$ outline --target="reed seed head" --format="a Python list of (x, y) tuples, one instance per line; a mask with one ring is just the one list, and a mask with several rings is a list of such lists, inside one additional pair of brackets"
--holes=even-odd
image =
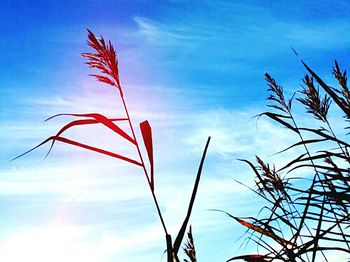
[(304, 98), (298, 98), (296, 99), (305, 105), (307, 112), (313, 114), (315, 118), (324, 122), (328, 121), (327, 120), (327, 116), (328, 112), (331, 102), (330, 97), (326, 95), (322, 99), (318, 88), (315, 88), (314, 84), (313, 77), (310, 77), (306, 74), (302, 80), (304, 84), (303, 89), (299, 92), (304, 95)]
[(268, 85), (268, 91), (270, 91), (273, 93), (266, 99), (272, 101), (277, 102), (278, 105), (269, 105), (267, 106), (272, 107), (285, 112), (289, 113), (291, 109), (291, 104), (292, 100), (289, 100), (288, 103), (286, 102), (283, 91), (283, 87), (277, 84), (275, 80), (266, 72), (265, 71), (264, 75)]
[(103, 37), (97, 38), (88, 28), (88, 40), (87, 44), (97, 52), (93, 53), (85, 52), (81, 54), (81, 55), (89, 60), (85, 63), (91, 68), (94, 68), (99, 70), (102, 74), (102, 75), (95, 74), (91, 74), (91, 76), (95, 77), (98, 81), (109, 84), (109, 85), (117, 87), (122, 92), (119, 78), (118, 63), (116, 52), (111, 42), (106, 43)]

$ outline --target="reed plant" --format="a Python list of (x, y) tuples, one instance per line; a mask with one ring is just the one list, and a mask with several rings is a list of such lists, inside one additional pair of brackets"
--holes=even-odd
[[(142, 155), (142, 151), (135, 132), (135, 128), (130, 115), (125, 99), (119, 75), (117, 54), (111, 42), (106, 42), (102, 36), (98, 38), (88, 29), (88, 40), (87, 44), (92, 48), (93, 52), (85, 52), (80, 55), (87, 59), (86, 64), (91, 68), (100, 72), (97, 74), (90, 74), (99, 81), (113, 87), (117, 91), (124, 109), (125, 115), (118, 118), (110, 118), (98, 113), (87, 113), (83, 114), (77, 113), (59, 114), (49, 117), (47, 120), (62, 116), (70, 116), (77, 119), (66, 124), (54, 135), (48, 138), (33, 148), (13, 159), (16, 159), (26, 154), (47, 143), (51, 143), (47, 156), (57, 141), (88, 150), (120, 160), (139, 167), (142, 171), (144, 175), (153, 200), (154, 205), (162, 227), (165, 236), (167, 257), (167, 262), (180, 261), (178, 255), (186, 230), (188, 226), (200, 180), (203, 166), (205, 158), (210, 141), (210, 137), (208, 137), (200, 162), (188, 207), (186, 215), (176, 236), (174, 243), (164, 220), (158, 199), (156, 193), (155, 184), (152, 129), (150, 123), (146, 120), (140, 123), (138, 127), (141, 131), (142, 139), (147, 154), (146, 158)], [(81, 126), (91, 125), (96, 124), (102, 125), (111, 130), (118, 136), (124, 139), (133, 146), (137, 153), (138, 159), (132, 159), (117, 153), (69, 139), (63, 136), (65, 132), (71, 128)], [(184, 249), (193, 262), (195, 257), (192, 235), (190, 230), (188, 233), (189, 241)], [(121, 128), (117, 123), (126, 122), (131, 134)], [(145, 159), (147, 159), (147, 165)]]
[[(227, 215), (245, 227), (249, 234), (245, 241), (255, 243), (259, 253), (235, 256), (228, 260), (261, 261), (336, 261), (329, 258), (339, 257), (343, 255), (350, 257), (350, 212), (350, 173), (349, 165), (350, 161), (348, 135), (339, 135), (339, 127), (336, 133), (329, 117), (330, 107), (333, 103), (332, 112), (339, 111), (343, 114), (345, 125), (350, 119), (350, 94), (347, 84), (346, 70), (341, 70), (336, 60), (332, 70), (333, 75), (340, 87), (331, 87), (324, 82), (303, 60), (299, 58), (307, 72), (302, 81), (302, 89), (294, 94), (290, 99), (286, 99), (283, 88), (270, 74), (264, 73), (270, 95), (267, 99), (269, 109), (256, 117), (266, 117), (281, 126), (295, 138), (296, 142), (276, 154), (289, 154), (289, 160), (279, 166), (266, 163), (257, 155), (255, 161), (240, 159), (250, 166), (255, 176), (255, 187), (249, 187), (254, 193), (266, 203), (257, 217), (237, 217), (227, 212)], [(319, 126), (302, 125), (293, 111), (295, 102), (305, 108), (307, 116), (313, 117)], [(292, 153), (297, 154), (295, 158)]]

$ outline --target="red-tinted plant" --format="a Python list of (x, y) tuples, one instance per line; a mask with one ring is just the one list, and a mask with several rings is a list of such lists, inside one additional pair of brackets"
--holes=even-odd
[[(81, 55), (87, 59), (86, 64), (91, 68), (99, 70), (101, 74), (90, 74), (101, 82), (109, 85), (117, 89), (119, 93), (125, 113), (125, 117), (119, 118), (109, 118), (99, 113), (77, 114), (58, 114), (46, 119), (49, 120), (61, 116), (66, 115), (78, 118), (78, 120), (72, 121), (64, 126), (54, 135), (48, 138), (38, 145), (12, 160), (16, 159), (51, 141), (50, 149), (47, 154), (49, 154), (56, 141), (62, 142), (68, 144), (89, 150), (94, 152), (112, 157), (129, 163), (141, 167), (147, 181), (166, 239), (168, 262), (179, 261), (178, 254), (189, 220), (197, 191), (206, 154), (210, 141), (210, 137), (208, 137), (200, 163), (188, 208), (186, 216), (178, 233), (173, 243), (167, 228), (155, 193), (153, 149), (152, 128), (147, 120), (141, 122), (139, 126), (146, 151), (149, 164), (149, 169), (147, 169), (135, 132), (135, 131), (124, 96), (119, 76), (118, 63), (116, 52), (111, 42), (106, 43), (103, 37), (98, 38), (88, 29), (88, 40), (87, 44), (94, 50), (94, 53), (85, 52)], [(131, 143), (136, 149), (138, 156), (137, 160), (129, 158), (120, 154), (63, 137), (63, 133), (74, 126), (90, 125), (91, 124), (101, 124), (110, 129), (116, 134)], [(117, 125), (120, 121), (127, 122), (131, 132), (131, 136)]]

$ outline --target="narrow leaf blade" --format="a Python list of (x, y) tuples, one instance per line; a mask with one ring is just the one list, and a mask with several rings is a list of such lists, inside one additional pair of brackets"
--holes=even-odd
[[(109, 128), (113, 131), (121, 136), (135, 145), (136, 145), (136, 143), (134, 139), (132, 138), (124, 131), (112, 121), (112, 120), (101, 114), (95, 113), (89, 113), (87, 114), (63, 114), (55, 115), (47, 119), (48, 120), (61, 115), (66, 115), (80, 117), (86, 117), (94, 119), (98, 122), (104, 125)], [(81, 124), (74, 124), (77, 125), (83, 125)], [(64, 127), (66, 131), (67, 128)], [(125, 120), (123, 119), (121, 118), (121, 120)]]
[(174, 253), (177, 254), (184, 236), (187, 226), (192, 210), (194, 202), (198, 187), (205, 158), (206, 154), (210, 141), (211, 137), (208, 137), (204, 151), (202, 155), (202, 156), (198, 170), (197, 175), (191, 197), (187, 213), (182, 225), (182, 226), (179, 231), (174, 243)]
[(72, 140), (63, 137), (57, 136), (51, 136), (38, 145), (22, 154), (18, 156), (11, 160), (12, 161), (21, 157), (33, 151), (39, 147), (45, 144), (49, 141), (53, 140), (54, 141), (58, 141), (86, 149), (102, 154), (117, 158), (130, 163), (140, 166), (142, 166), (142, 164), (134, 160), (118, 154), (105, 150), (91, 146)]
[(153, 192), (154, 190), (154, 169), (153, 152), (153, 148), (152, 131), (151, 127), (148, 121), (147, 120), (145, 121), (140, 123), (140, 128), (144, 143), (148, 156), (149, 161), (150, 165), (150, 178), (151, 188)]

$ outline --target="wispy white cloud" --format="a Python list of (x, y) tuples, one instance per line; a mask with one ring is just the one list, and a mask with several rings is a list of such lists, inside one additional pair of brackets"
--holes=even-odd
[(195, 41), (202, 40), (206, 40), (209, 35), (205, 36), (200, 34), (194, 34), (191, 27), (187, 26), (184, 24), (179, 24), (175, 26), (170, 24), (156, 22), (144, 17), (139, 17), (135, 16), (134, 20), (139, 27), (139, 33), (144, 36), (155, 45), (179, 45), (189, 43)]
[[(241, 69), (245, 68), (245, 61), (249, 61), (250, 72), (254, 64), (252, 60), (261, 62), (261, 59), (274, 57), (278, 54), (289, 52), (291, 46), (300, 50), (326, 50), (346, 48), (350, 40), (346, 33), (350, 29), (346, 19), (341, 17), (323, 20), (292, 20), (275, 15), (268, 7), (236, 4), (221, 1), (214, 4), (200, 5), (193, 9), (191, 14), (181, 16), (176, 19), (167, 18), (157, 20), (144, 17), (134, 17), (135, 22), (139, 25), (139, 33), (155, 47), (162, 47), (161, 52), (173, 54), (170, 61), (163, 61), (170, 64), (173, 59), (186, 68), (204, 68), (209, 66), (218, 70)], [(214, 23), (211, 21), (219, 21)]]

